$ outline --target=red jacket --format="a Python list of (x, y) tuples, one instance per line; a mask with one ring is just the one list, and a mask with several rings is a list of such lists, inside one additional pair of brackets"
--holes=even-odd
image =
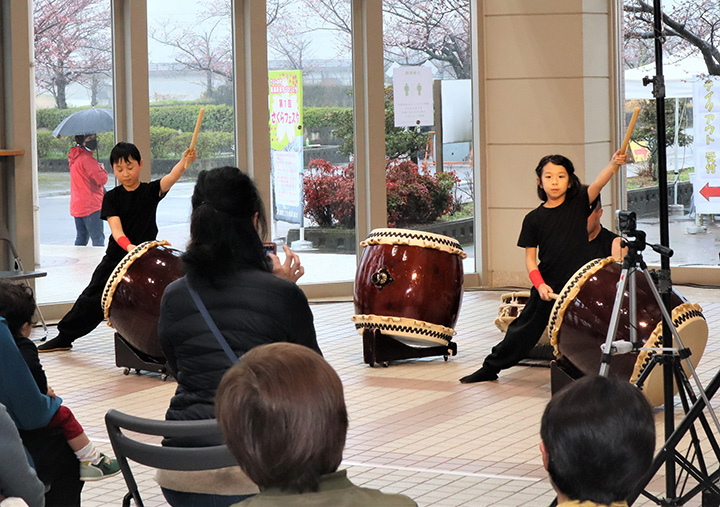
[(74, 146), (69, 153), (69, 164), (71, 179), (71, 189), (70, 212), (73, 217), (85, 217), (101, 209), (104, 192), (104, 186), (108, 179), (108, 173), (93, 156), (92, 152), (80, 146)]

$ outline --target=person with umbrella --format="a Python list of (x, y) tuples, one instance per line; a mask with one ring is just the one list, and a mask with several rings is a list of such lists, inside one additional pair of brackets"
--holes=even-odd
[(86, 246), (90, 237), (94, 246), (104, 246), (105, 237), (100, 212), (104, 193), (104, 186), (108, 179), (108, 173), (92, 154), (97, 148), (97, 132), (114, 131), (114, 117), (112, 109), (100, 108), (91, 108), (78, 111), (66, 117), (53, 131), (52, 135), (58, 138), (65, 136), (74, 136), (76, 144), (69, 153), (69, 165), (71, 176), (71, 192), (70, 211), (75, 220), (76, 232), (75, 246)]
[(74, 218), (76, 231), (75, 246), (86, 246), (90, 237), (93, 246), (104, 247), (105, 237), (100, 212), (105, 191), (104, 186), (108, 180), (108, 174), (103, 165), (93, 157), (93, 151), (97, 149), (97, 133), (75, 135), (76, 145), (70, 150), (68, 158), (71, 180), (70, 213)]

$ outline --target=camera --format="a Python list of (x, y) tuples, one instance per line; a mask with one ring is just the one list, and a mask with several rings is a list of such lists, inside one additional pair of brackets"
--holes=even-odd
[(616, 213), (617, 222), (617, 226), (620, 231), (624, 233), (632, 233), (636, 231), (636, 214), (637, 213), (623, 210), (618, 210)]

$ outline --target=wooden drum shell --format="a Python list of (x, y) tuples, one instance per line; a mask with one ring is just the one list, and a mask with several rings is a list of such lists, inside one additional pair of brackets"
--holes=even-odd
[[(374, 327), (368, 323), (364, 326), (361, 317), (372, 316), (383, 318), (401, 318), (404, 327), (416, 328), (404, 333), (395, 333), (383, 328), (383, 334), (388, 334), (412, 345), (436, 345), (450, 340), (461, 307), (463, 282), (462, 250), (453, 254), (447, 250), (410, 244), (404, 241), (402, 235), (423, 235), (428, 233), (398, 229), (385, 229), (393, 243), (367, 244), (362, 254), (356, 276), (354, 289), (355, 321), (359, 332), (364, 327)], [(424, 323), (447, 329), (444, 337), (424, 335)], [(392, 280), (381, 287), (372, 282), (374, 275), (384, 269)], [(434, 237), (446, 237), (435, 235), (427, 235)]]
[(164, 355), (159, 342), (157, 329), (160, 311), (161, 298), (167, 285), (183, 276), (184, 270), (180, 257), (182, 252), (168, 246), (169, 242), (154, 242), (143, 243), (128, 254), (118, 265), (109, 280), (103, 295), (103, 305), (108, 322), (132, 347), (153, 358), (163, 359)]

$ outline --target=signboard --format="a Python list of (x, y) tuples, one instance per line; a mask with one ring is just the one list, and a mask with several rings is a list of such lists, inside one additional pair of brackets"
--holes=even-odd
[(693, 86), (694, 134), (693, 144), (695, 160), (695, 171), (693, 177), (693, 196), (697, 213), (704, 214), (715, 214), (720, 213), (720, 167), (717, 167), (720, 156), (720, 78), (712, 75), (695, 82)]
[(418, 66), (400, 66), (393, 69), (393, 85), (394, 119), (396, 127), (432, 126), (434, 122), (433, 115), (433, 102), (432, 73), (430, 67)]
[(276, 219), (294, 223), (302, 223), (303, 124), (302, 103), (302, 71), (295, 70), (291, 71), (269, 71), (269, 93), (268, 97), (273, 191), (273, 199)]

